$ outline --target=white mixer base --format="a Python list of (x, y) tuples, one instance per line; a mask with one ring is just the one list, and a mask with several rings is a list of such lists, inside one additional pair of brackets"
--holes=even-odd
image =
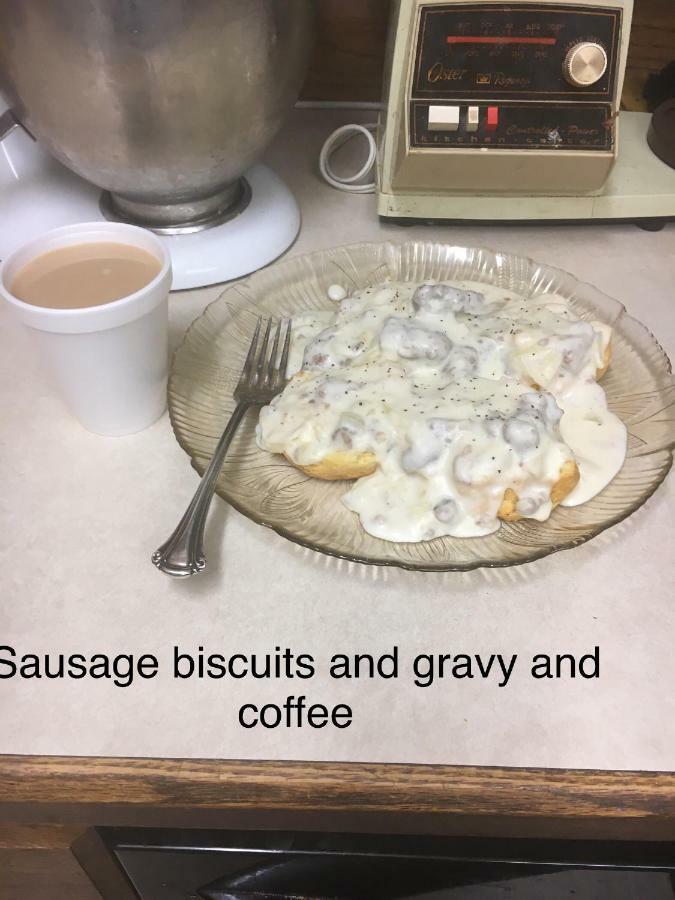
[[(174, 274), (173, 289), (178, 290), (205, 286), (241, 277), (262, 267), (279, 257), (293, 242), (300, 228), (300, 212), (294, 197), (282, 180), (264, 164), (257, 164), (244, 174), (253, 193), (249, 205), (236, 217), (218, 226), (195, 233), (162, 237), (171, 253)], [(15, 129), (0, 146), (0, 194), (2, 198), (2, 214), (0, 218), (0, 259), (4, 259), (16, 248), (44, 231), (63, 225), (104, 220), (99, 205), (100, 189), (81, 179), (62, 166), (36, 144), (20, 129)]]
[(174, 275), (173, 290), (199, 287), (230, 280), (249, 274), (276, 259), (293, 243), (300, 227), (300, 211), (293, 195), (281, 179), (265, 165), (257, 164), (244, 174), (250, 186), (252, 195), (249, 205), (236, 217), (220, 225), (195, 233), (162, 237), (171, 252)]

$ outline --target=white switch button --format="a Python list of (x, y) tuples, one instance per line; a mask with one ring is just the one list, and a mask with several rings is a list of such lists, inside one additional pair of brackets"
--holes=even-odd
[(428, 130), (449, 131), (457, 131), (459, 124), (459, 106), (430, 106), (428, 112)]
[(467, 116), (466, 131), (471, 132), (475, 132), (478, 130), (479, 122), (479, 107), (475, 106), (469, 106), (467, 109)]

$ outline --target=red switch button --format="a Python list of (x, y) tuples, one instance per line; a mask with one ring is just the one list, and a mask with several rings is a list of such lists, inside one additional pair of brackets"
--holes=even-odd
[(488, 106), (487, 111), (486, 126), (486, 130), (490, 132), (496, 130), (498, 126), (499, 115), (499, 111), (498, 107), (494, 106)]

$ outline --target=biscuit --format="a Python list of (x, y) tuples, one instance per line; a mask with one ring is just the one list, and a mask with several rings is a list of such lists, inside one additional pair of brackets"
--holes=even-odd
[[(604, 376), (608, 369), (611, 361), (612, 352), (611, 349), (611, 343), (608, 344), (604, 351), (602, 364), (596, 371), (595, 376), (597, 382)], [(530, 385), (536, 390), (541, 390), (541, 386), (534, 382)]]
[(604, 351), (603, 358), (603, 362), (600, 368), (596, 369), (596, 380), (600, 380), (608, 370), (610, 364), (612, 353), (611, 347), (611, 343), (608, 343)]
[(338, 480), (353, 480), (373, 474), (377, 468), (377, 460), (372, 451), (336, 450), (330, 453), (322, 460), (317, 463), (302, 465), (296, 463), (287, 456), (286, 457), (295, 467), (311, 477), (323, 480), (333, 481)]
[[(567, 460), (560, 469), (559, 478), (551, 488), (550, 497), (551, 502), (555, 507), (572, 491), (579, 481), (580, 475), (577, 463), (573, 460)], [(525, 517), (517, 511), (518, 496), (512, 488), (507, 488), (505, 492), (497, 514), (502, 521), (515, 522)]]
[[(320, 462), (307, 465), (300, 465), (287, 458), (293, 465), (308, 476), (322, 480), (353, 480), (373, 474), (377, 468), (376, 456), (370, 451), (361, 451), (337, 450), (329, 454)], [(558, 479), (551, 488), (550, 498), (553, 506), (558, 505), (577, 485), (580, 475), (578, 467), (574, 460), (568, 460), (562, 465)], [(507, 522), (516, 522), (525, 517), (517, 511), (518, 496), (512, 488), (507, 488), (497, 514), (500, 519)]]

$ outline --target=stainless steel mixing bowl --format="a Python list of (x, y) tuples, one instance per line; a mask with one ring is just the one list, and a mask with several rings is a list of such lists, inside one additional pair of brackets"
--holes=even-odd
[(82, 177), (112, 193), (107, 200), (107, 214), (166, 230), (192, 230), (221, 221), (245, 200), (241, 174), (256, 161), (279, 128), (297, 97), (307, 65), (312, 29), (312, 0), (29, 0), (0, 0), (0, 89), (23, 124), (59, 160)]

